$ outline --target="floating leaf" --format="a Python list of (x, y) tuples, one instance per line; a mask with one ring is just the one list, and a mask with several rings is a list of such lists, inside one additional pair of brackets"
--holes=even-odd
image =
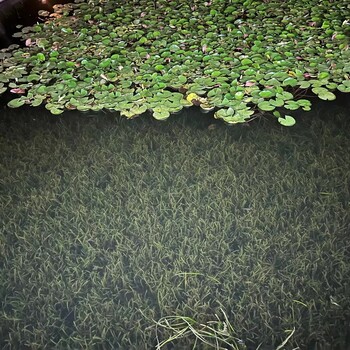
[(213, 71), (211, 74), (212, 77), (218, 77), (223, 74), (222, 73), (221, 71)]
[(200, 107), (203, 113), (208, 113), (208, 112), (213, 110), (214, 108), (215, 110), (215, 106), (211, 105), (207, 103), (202, 103), (201, 102)]
[(213, 88), (215, 89), (211, 89), (208, 93), (207, 96), (209, 97), (220, 96), (221, 98), (222, 94), (222, 90), (219, 88)]
[(36, 57), (38, 60), (43, 62), (44, 60), (45, 62), (45, 58), (46, 59), (44, 54), (42, 53), (38, 53), (36, 56)]
[(29, 76), (28, 74), (27, 81), (30, 82), (35, 81), (39, 81), (41, 77), (39, 76), (41, 75), (35, 74), (30, 74)]
[(243, 91), (238, 91), (234, 94), (234, 98), (238, 100), (242, 100), (243, 99), (245, 95)]
[(294, 78), (289, 77), (285, 79), (284, 79), (282, 83), (283, 86), (291, 86), (293, 87), (297, 85), (298, 84), (298, 80)]
[(102, 60), (99, 64), (100, 67), (102, 68), (106, 68), (110, 66), (111, 64), (111, 59), (109, 58)]
[(278, 111), (273, 111), (273, 115), (278, 118), (282, 117), (281, 116), (281, 113)]
[(350, 80), (346, 80), (344, 81), (339, 85), (338, 85), (337, 89), (342, 92), (347, 93), (349, 93), (350, 91)]
[(240, 119), (245, 121), (251, 117), (254, 113), (254, 111), (248, 108), (244, 108), (246, 109), (237, 109), (236, 112), (237, 117), (241, 118)]
[(258, 104), (258, 108), (263, 111), (271, 111), (275, 109), (275, 106), (268, 102), (269, 101), (264, 101), (259, 103)]
[(243, 66), (247, 65), (251, 65), (249, 64), (253, 63), (251, 59), (246, 58), (242, 60), (241, 63)]
[(13, 108), (17, 108), (23, 106), (25, 104), (25, 100), (22, 98), (17, 98), (12, 100), (7, 103), (8, 107)]
[(327, 78), (330, 76), (329, 72), (322, 72), (318, 73), (318, 77), (317, 75), (318, 79), (321, 79), (319, 80)]
[(277, 86), (281, 85), (281, 82), (275, 78), (272, 78), (268, 80), (263, 84), (266, 86)]
[(136, 116), (135, 112), (131, 109), (121, 109), (120, 112), (121, 116), (124, 116), (128, 118), (132, 118)]
[(327, 88), (321, 87), (315, 87), (311, 89), (313, 93), (314, 93), (320, 98), (323, 100), (335, 100), (336, 98), (335, 94), (326, 89)]
[(41, 85), (37, 88), (36, 92), (39, 94), (43, 94), (47, 92), (47, 87), (45, 85)]
[(176, 52), (180, 50), (180, 47), (178, 45), (174, 44), (172, 44), (169, 48), (170, 51), (172, 52)]
[(291, 126), (295, 125), (296, 121), (295, 120), (292, 116), (286, 115), (283, 118), (281, 117), (278, 118), (278, 121), (281, 125), (286, 126)]
[(161, 107), (155, 107), (153, 110), (153, 117), (158, 120), (163, 120), (167, 119), (170, 115), (169, 110), (165, 109), (164, 109)]
[(74, 80), (68, 80), (66, 83), (66, 85), (70, 88), (75, 88), (77, 86), (77, 82)]
[(187, 80), (187, 78), (185, 76), (181, 75), (177, 78), (178, 80), (181, 84), (185, 84)]
[(270, 98), (269, 103), (272, 105), (276, 107), (282, 107), (284, 104), (285, 103), (283, 99), (271, 99)]
[(308, 81), (299, 81), (299, 82), (298, 84), (301, 89), (308, 89), (311, 85), (312, 84)]
[(285, 108), (289, 110), (295, 110), (299, 109), (300, 106), (297, 101), (286, 101), (286, 103), (284, 105)]
[(73, 77), (71, 74), (66, 73), (62, 75), (62, 79), (66, 80), (70, 80), (74, 78)]
[(309, 109), (311, 106), (311, 102), (308, 100), (304, 99), (300, 99), (296, 101), (295, 102), (301, 107), (303, 107), (303, 110), (311, 110)]
[(196, 100), (200, 97), (195, 93), (190, 93), (186, 98), (187, 101), (192, 102), (194, 100)]
[(37, 97), (32, 101), (31, 102), (31, 106), (36, 107), (40, 105), (41, 105), (45, 98), (43, 97)]
[(275, 93), (273, 91), (269, 90), (263, 90), (259, 92), (259, 96), (263, 97), (264, 98), (269, 98), (275, 95)]
[(137, 106), (132, 106), (134, 107), (130, 110), (136, 115), (134, 116), (139, 115), (145, 113), (147, 110), (147, 105), (135, 105)]
[(159, 65), (161, 64), (157, 65), (154, 67), (156, 71), (161, 71), (166, 67), (163, 65)]
[(219, 110), (215, 112), (214, 117), (218, 119), (224, 119), (230, 117), (231, 117), (235, 114), (235, 110), (233, 108), (230, 108), (226, 109), (219, 109)]
[(51, 56), (49, 57), (58, 57), (59, 56), (59, 52), (55, 50), (54, 50), (52, 51), (51, 51), (49, 55)]
[(64, 110), (55, 106), (51, 106), (53, 107), (49, 108), (49, 111), (54, 115), (58, 115), (63, 113), (64, 111)]
[(88, 111), (90, 110), (90, 106), (87, 104), (80, 104), (82, 103), (79, 104), (76, 106), (77, 110), (78, 110), (83, 112)]
[(331, 83), (333, 82), (326, 84), (326, 88), (330, 90), (334, 90), (337, 89), (338, 85), (337, 83)]
[(247, 121), (254, 112), (248, 108), (236, 109), (229, 107), (231, 108), (225, 109), (221, 109), (215, 112), (214, 117), (218, 119), (222, 119), (226, 122), (230, 124), (232, 124), (243, 123)]
[(276, 94), (276, 98), (286, 100), (292, 100), (294, 96), (293, 95), (292, 93), (285, 91), (281, 92), (283, 93), (278, 93)]

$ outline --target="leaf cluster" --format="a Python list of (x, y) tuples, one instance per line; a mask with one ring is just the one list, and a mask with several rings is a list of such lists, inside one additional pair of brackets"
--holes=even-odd
[(163, 120), (187, 107), (197, 105), (205, 112), (215, 110), (214, 116), (231, 124), (246, 122), (255, 118), (257, 112), (271, 112), (282, 125), (292, 125), (296, 122), (292, 116), (283, 116), (277, 109), (281, 107), (288, 110), (302, 109), (306, 111), (311, 110), (311, 102), (303, 96), (309, 89), (322, 100), (335, 100), (334, 91), (350, 92), (349, 22), (346, 16), (347, 1), (306, 1), (213, 0), (209, 2), (176, 0), (112, 2), (76, 0), (74, 4), (55, 6), (55, 14), (39, 13), (46, 20), (32, 28), (24, 26), (16, 36), (23, 39), (25, 47), (12, 46), (0, 52), (0, 94), (8, 90), (17, 95), (8, 105), (15, 108), (27, 104), (34, 106), (42, 104), (55, 115), (65, 110), (94, 111), (105, 109), (119, 112), (130, 119), (151, 110), (155, 119)]

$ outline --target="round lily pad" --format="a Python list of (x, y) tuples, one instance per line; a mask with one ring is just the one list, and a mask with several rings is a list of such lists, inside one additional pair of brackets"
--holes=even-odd
[(293, 126), (296, 122), (296, 121), (292, 116), (286, 115), (283, 117), (279, 117), (278, 120), (279, 123), (284, 126)]
[(163, 120), (167, 119), (170, 115), (170, 113), (168, 109), (165, 109), (161, 107), (155, 107), (153, 110), (153, 117), (158, 120)]
[(263, 101), (263, 102), (258, 103), (258, 108), (263, 111), (273, 111), (275, 108), (275, 106), (271, 104), (271, 103), (267, 101)]
[(313, 93), (315, 93), (320, 99), (325, 100), (335, 100), (336, 98), (335, 94), (323, 87), (315, 87), (311, 89)]
[(12, 100), (7, 103), (8, 107), (13, 108), (17, 108), (23, 106), (25, 104), (25, 100), (22, 98), (17, 98)]

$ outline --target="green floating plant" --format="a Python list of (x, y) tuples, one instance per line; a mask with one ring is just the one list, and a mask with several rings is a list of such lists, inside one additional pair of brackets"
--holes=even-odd
[[(108, 2), (100, 2), (98, 6), (91, 6), (81, 1), (56, 7), (56, 14), (50, 19), (45, 11), (38, 14), (47, 20), (32, 27), (23, 27), (15, 36), (23, 40), (24, 48), (14, 45), (0, 51), (0, 92), (24, 90), (22, 97), (15, 96), (9, 107), (16, 108), (26, 104), (33, 106), (49, 104), (48, 109), (56, 115), (66, 109), (95, 110), (106, 108), (117, 111), (129, 118), (142, 114), (144, 110), (151, 110), (156, 119), (164, 120), (171, 114), (193, 105), (198, 106), (205, 112), (216, 110), (215, 116), (231, 124), (250, 121), (253, 114), (273, 112), (281, 107), (291, 110), (299, 109), (309, 110), (310, 106), (299, 99), (309, 88), (319, 99), (332, 100), (336, 99), (335, 90), (345, 93), (350, 92), (349, 73), (349, 25), (343, 19), (343, 10), (347, 5), (346, 0), (341, 0), (329, 11), (330, 3), (310, 0), (307, 5), (314, 11), (304, 12), (305, 4), (300, 1), (281, 3), (275, 0), (260, 4), (237, 0), (234, 5), (225, 6), (219, 1), (188, 4), (185, 0), (179, 0), (177, 6), (170, 6), (167, 0), (152, 1), (148, 0), (130, 1), (117, 8)], [(138, 105), (124, 106), (121, 97)], [(190, 100), (186, 97), (193, 92), (200, 98)], [(138, 102), (140, 95), (144, 107)]]
[(323, 87), (315, 87), (311, 89), (313, 93), (315, 93), (320, 99), (325, 100), (335, 100), (336, 98), (335, 94), (327, 89)]
[(283, 117), (279, 111), (274, 111), (273, 114), (276, 118), (277, 117), (279, 123), (284, 126), (293, 126), (296, 122), (295, 120), (292, 116), (288, 115), (284, 115)]

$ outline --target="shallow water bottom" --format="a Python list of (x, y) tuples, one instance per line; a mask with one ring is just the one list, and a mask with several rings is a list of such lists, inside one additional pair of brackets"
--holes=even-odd
[[(127, 120), (108, 113), (92, 115), (69, 112), (61, 117), (52, 116), (40, 109), (5, 110), (0, 117), (0, 219), (2, 223), (0, 254), (1, 273), (0, 347), (4, 349), (18, 348), (107, 349), (151, 349), (173, 337), (162, 349), (208, 348), (195, 336), (203, 331), (203, 324), (229, 330), (225, 337), (212, 333), (207, 341), (223, 345), (225, 339), (243, 349), (275, 349), (288, 338), (285, 349), (345, 349), (349, 341), (350, 260), (348, 238), (350, 226), (349, 108), (341, 104), (318, 104), (313, 112), (299, 115), (297, 125), (292, 128), (282, 127), (270, 118), (262, 118), (248, 125), (229, 126), (191, 109), (160, 123), (149, 117)], [(163, 329), (159, 322), (175, 315), (179, 323)], [(192, 318), (192, 328), (185, 329), (182, 316)], [(176, 336), (180, 330), (184, 332), (184, 337)]]

